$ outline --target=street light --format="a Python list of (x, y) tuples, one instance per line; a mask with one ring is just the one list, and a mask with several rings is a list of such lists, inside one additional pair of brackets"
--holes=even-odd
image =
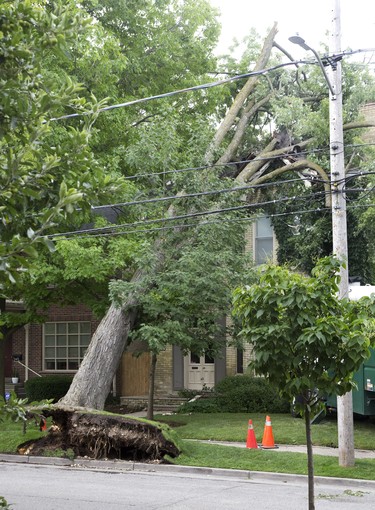
[(317, 60), (332, 95), (332, 98), (335, 99), (335, 93), (332, 86), (327, 74), (323, 63), (318, 53), (312, 47), (308, 46), (303, 38), (298, 35), (294, 35), (296, 36), (289, 37), (289, 41), (293, 43), (298, 45), (304, 49), (313, 53)]
[[(331, 79), (327, 75), (325, 68), (318, 54), (314, 49), (307, 45), (303, 38), (297, 35), (289, 38), (290, 41), (313, 53), (317, 60), (330, 90), (329, 115), (330, 121), (330, 154), (332, 213), (332, 231), (333, 253), (341, 261), (346, 262), (346, 267), (340, 266), (339, 299), (348, 297), (349, 287), (347, 262), (348, 258), (346, 201), (344, 196), (345, 176), (342, 105), (342, 83), (340, 58), (333, 58), (330, 69)], [(338, 426), (339, 465), (347, 467), (355, 464), (354, 452), (354, 434), (353, 413), (352, 392), (337, 398)], [(332, 0), (332, 25), (330, 43), (330, 51), (334, 56), (341, 53), (340, 40), (341, 30), (340, 7), (340, 0)]]

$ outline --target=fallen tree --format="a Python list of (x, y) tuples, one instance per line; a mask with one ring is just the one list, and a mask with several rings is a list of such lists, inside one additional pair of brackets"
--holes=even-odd
[[(67, 394), (59, 403), (64, 406), (82, 406), (102, 410), (123, 352), (127, 345), (129, 334), (136, 318), (137, 296), (134, 292), (123, 303), (121, 307), (112, 304), (93, 336), (87, 352)], [(236, 121), (236, 116), (240, 110), (249, 100), (249, 96), (254, 90), (259, 76), (249, 78), (235, 100), (222, 124), (219, 128), (213, 141), (206, 155), (206, 160), (210, 160), (220, 143)], [(269, 59), (277, 29), (275, 24), (266, 39), (255, 69), (265, 68)], [(162, 265), (164, 258), (161, 242), (156, 242), (155, 247), (158, 263), (152, 270), (158, 270)], [(131, 283), (138, 283), (147, 280), (144, 273), (137, 271), (133, 278)], [(144, 287), (138, 286), (138, 292), (147, 292), (146, 283)], [(239, 138), (236, 146), (240, 144)]]
[[(87, 408), (102, 409), (124, 350), (128, 343), (129, 334), (136, 319), (139, 293), (148, 291), (147, 271), (143, 269), (136, 272), (132, 281), (136, 290), (128, 295), (121, 306), (112, 304), (92, 338), (89, 348), (66, 396), (60, 401), (59, 405), (82, 406)], [(243, 166), (235, 177), (236, 183), (256, 185), (272, 179), (287, 172), (300, 172), (306, 169), (311, 169), (317, 177), (317, 182), (324, 187), (327, 207), (329, 204), (331, 188), (328, 172), (314, 161), (309, 160), (305, 155), (303, 159), (295, 157), (295, 146), (300, 150), (316, 142), (313, 137), (308, 138), (297, 143), (291, 138), (282, 139), (276, 131), (270, 138), (266, 146), (250, 158), (251, 160)], [(232, 137), (227, 149), (216, 160), (216, 164), (224, 165), (238, 157), (243, 160), (238, 152), (246, 130), (256, 116), (261, 113), (267, 102), (274, 96), (271, 82), (264, 100), (259, 100), (255, 94), (262, 78), (260, 74), (249, 78), (237, 95), (217, 131), (206, 153), (205, 159), (209, 165), (213, 164), (224, 139)], [(277, 30), (276, 24), (269, 32), (254, 68), (260, 70), (267, 67), (273, 47), (280, 48), (274, 41)], [(154, 251), (156, 263), (152, 267), (152, 271), (160, 271), (164, 262), (163, 244), (160, 240), (155, 243)], [(368, 127), (372, 123), (349, 123), (346, 129)], [(257, 200), (253, 196), (249, 198), (253, 203)]]

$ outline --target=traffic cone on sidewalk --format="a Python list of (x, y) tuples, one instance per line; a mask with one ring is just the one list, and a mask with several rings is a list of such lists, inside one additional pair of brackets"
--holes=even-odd
[(246, 448), (253, 449), (257, 449), (258, 447), (258, 445), (256, 441), (255, 433), (253, 427), (252, 420), (249, 420), (248, 425), (248, 431), (246, 444)]
[(262, 442), (262, 448), (266, 449), (277, 448), (277, 446), (275, 446), (274, 438), (272, 428), (271, 420), (269, 416), (266, 416), (266, 420), (265, 424), (263, 437)]

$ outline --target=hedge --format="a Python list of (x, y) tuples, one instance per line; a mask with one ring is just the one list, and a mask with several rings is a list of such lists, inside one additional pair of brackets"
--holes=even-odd
[(46, 376), (32, 378), (25, 382), (25, 391), (27, 397), (30, 402), (48, 399), (52, 399), (55, 403), (66, 394), (72, 382), (73, 376), (69, 375), (48, 375)]
[(258, 377), (252, 377), (245, 375), (228, 376), (218, 383), (215, 387), (216, 400), (219, 408), (224, 412), (257, 412), (280, 413), (286, 413), (290, 411), (290, 403), (280, 398), (277, 390), (270, 385), (266, 379)]
[(183, 404), (179, 409), (179, 413), (184, 413), (197, 412), (202, 413), (225, 412), (233, 413), (248, 412), (283, 413), (289, 413), (291, 407), (289, 402), (281, 399), (276, 390), (270, 386), (266, 379), (258, 377), (252, 377), (245, 375), (238, 375), (234, 376), (229, 376), (217, 383), (209, 398), (203, 398)]

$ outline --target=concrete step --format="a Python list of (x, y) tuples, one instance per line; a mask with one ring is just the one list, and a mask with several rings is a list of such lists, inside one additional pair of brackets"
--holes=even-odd
[[(189, 400), (188, 399), (175, 396), (160, 396), (154, 398), (154, 410), (156, 411), (163, 410), (167, 411), (172, 412), (176, 411), (180, 405)], [(148, 403), (148, 397), (121, 397), (121, 404), (130, 408), (128, 409), (140, 410), (147, 409)]]
[(23, 383), (19, 383), (15, 384), (10, 382), (6, 382), (5, 385), (5, 393), (9, 392), (7, 393), (15, 392), (18, 398), (26, 398), (26, 394), (25, 390), (24, 385)]

